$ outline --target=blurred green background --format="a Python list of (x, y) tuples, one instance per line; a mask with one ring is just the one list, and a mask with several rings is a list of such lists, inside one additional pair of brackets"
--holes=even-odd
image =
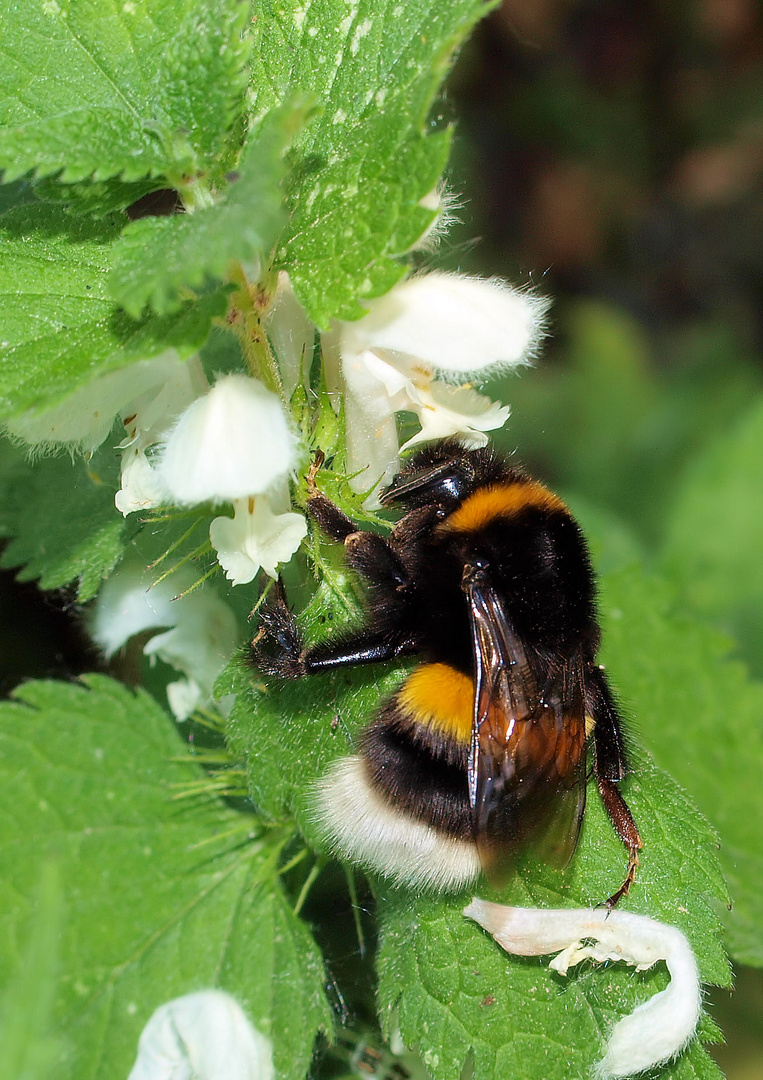
[[(508, 278), (553, 297), (550, 336), (539, 365), (488, 389), (512, 405), (512, 418), (498, 441), (554, 487), (606, 518), (609, 536), (679, 584), (685, 604), (733, 636), (736, 652), (759, 678), (763, 676), (763, 45), (763, 7), (752, 0), (641, 1), (506, 0), (476, 29), (451, 78), (442, 119), (457, 118), (459, 131), (450, 179), (461, 222), (433, 257), (437, 265)], [(730, 1080), (763, 1078), (763, 972), (737, 967), (735, 991), (712, 993), (712, 1012), (726, 1033), (727, 1045), (712, 1050)]]

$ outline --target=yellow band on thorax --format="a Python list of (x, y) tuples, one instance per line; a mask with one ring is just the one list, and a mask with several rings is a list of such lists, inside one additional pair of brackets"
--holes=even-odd
[(528, 508), (536, 508), (554, 511), (567, 511), (565, 504), (555, 495), (537, 481), (528, 480), (494, 485), (481, 488), (465, 499), (461, 506), (444, 521), (440, 528), (447, 531), (472, 532), (482, 528), (496, 518), (513, 516)]

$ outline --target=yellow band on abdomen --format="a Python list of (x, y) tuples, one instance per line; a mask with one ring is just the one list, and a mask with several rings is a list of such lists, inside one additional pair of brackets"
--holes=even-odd
[(474, 704), (474, 683), (470, 677), (444, 663), (424, 664), (412, 672), (397, 694), (397, 703), (413, 722), (437, 731), (455, 741), (468, 744), (471, 738)]

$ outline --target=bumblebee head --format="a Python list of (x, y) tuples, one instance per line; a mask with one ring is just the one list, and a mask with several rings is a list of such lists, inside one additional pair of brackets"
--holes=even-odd
[(405, 462), (401, 470), (382, 495), (380, 500), (383, 506), (399, 506), (407, 510), (432, 505), (451, 510), (480, 486), (507, 480), (508, 468), (489, 448), (468, 449), (456, 439), (448, 439), (431, 445), (411, 455)]

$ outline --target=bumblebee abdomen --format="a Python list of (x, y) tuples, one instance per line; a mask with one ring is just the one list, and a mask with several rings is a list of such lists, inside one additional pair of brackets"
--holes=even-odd
[(477, 876), (479, 868), (468, 789), (468, 759), (473, 719), (474, 684), (470, 677), (446, 664), (432, 663), (416, 668), (359, 737), (359, 755), (336, 765), (321, 786), (317, 810), (328, 839), (337, 850), (391, 876), (441, 888), (459, 887)]
[(378, 716), (361, 734), (359, 746), (369, 783), (387, 802), (415, 819), (463, 840), (473, 839), (472, 817), (468, 797), (467, 768), (473, 718), (474, 685), (470, 677), (445, 664), (423, 664), (413, 671), (395, 694), (382, 708)]
[(474, 705), (474, 683), (471, 677), (444, 663), (431, 663), (419, 666), (410, 674), (393, 699), (396, 711), (412, 725), (421, 728), (435, 736), (440, 736), (463, 745), (470, 745)]

